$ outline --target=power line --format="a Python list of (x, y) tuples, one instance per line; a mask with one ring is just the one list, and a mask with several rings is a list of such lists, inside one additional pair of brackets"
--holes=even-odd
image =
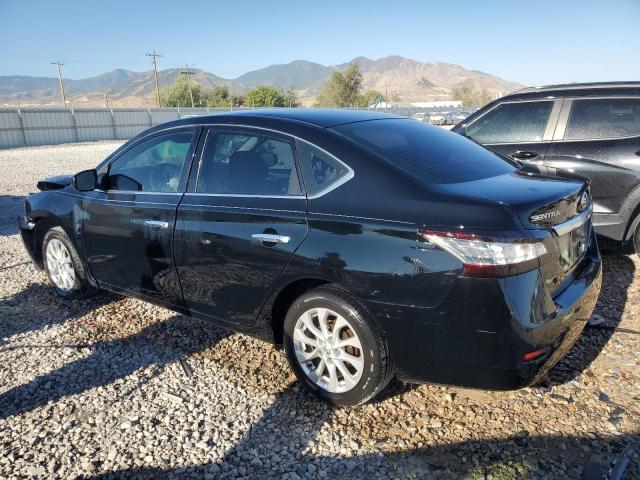
[(161, 108), (160, 95), (158, 78), (157, 65), (157, 57), (163, 56), (156, 53), (155, 49), (150, 53), (146, 53), (146, 56), (152, 57), (152, 62), (155, 82), (157, 106)]
[(61, 95), (63, 106), (65, 109), (67, 106), (66, 97), (65, 95), (64, 84), (61, 72), (61, 68), (60, 67), (65, 65), (66, 64), (59, 62), (61, 61), (57, 61), (55, 62), (50, 62), (50, 64), (55, 65), (57, 66), (57, 70), (60, 88)]
[(187, 78), (188, 89), (189, 91), (192, 109), (193, 108), (195, 107), (190, 77), (191, 72), (189, 70), (189, 65), (185, 63), (185, 70), (180, 72), (180, 74), (186, 74)]

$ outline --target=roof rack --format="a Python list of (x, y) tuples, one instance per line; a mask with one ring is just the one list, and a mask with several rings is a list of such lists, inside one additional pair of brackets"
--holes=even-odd
[(557, 84), (551, 85), (527, 87), (512, 92), (512, 94), (521, 93), (527, 93), (543, 91), (564, 90), (577, 90), (597, 88), (640, 88), (640, 81), (617, 81), (613, 82), (602, 82), (580, 83)]

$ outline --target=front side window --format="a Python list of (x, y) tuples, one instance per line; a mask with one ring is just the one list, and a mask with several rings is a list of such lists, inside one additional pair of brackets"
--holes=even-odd
[(466, 128), (466, 135), (481, 144), (510, 143), (531, 142), (542, 141), (546, 127), (553, 105), (553, 101), (543, 101), (539, 102), (505, 103), (496, 107)]
[(296, 170), (292, 145), (288, 141), (267, 135), (241, 132), (235, 133), (231, 132), (215, 133), (210, 131), (204, 151), (198, 179), (197, 192), (212, 194), (259, 195), (285, 196), (302, 195)]
[(303, 178), (306, 190), (308, 195), (316, 195), (327, 190), (350, 174), (351, 172), (347, 166), (325, 152), (314, 146), (305, 142), (298, 141), (296, 145)]
[(565, 140), (576, 140), (634, 136), (640, 135), (640, 99), (584, 99), (573, 101), (564, 137)]
[(162, 193), (177, 193), (185, 166), (193, 135), (193, 131), (183, 131), (157, 136), (144, 141), (128, 150), (111, 163), (108, 173), (109, 185), (109, 190), (157, 192)]

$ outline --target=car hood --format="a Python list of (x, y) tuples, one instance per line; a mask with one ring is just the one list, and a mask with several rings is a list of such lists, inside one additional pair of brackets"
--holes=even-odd
[(530, 229), (546, 227), (560, 223), (576, 215), (585, 205), (579, 205), (583, 191), (588, 191), (588, 182), (578, 178), (570, 179), (554, 176), (541, 175), (522, 171), (517, 171), (512, 173), (466, 182), (438, 185), (438, 189), (448, 194), (492, 201), (510, 208), (518, 217), (525, 229)]

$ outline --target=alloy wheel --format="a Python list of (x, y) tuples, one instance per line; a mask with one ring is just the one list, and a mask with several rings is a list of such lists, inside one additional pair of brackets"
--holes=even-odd
[(51, 280), (54, 285), (61, 290), (68, 291), (72, 289), (75, 282), (75, 270), (72, 262), (71, 255), (67, 247), (61, 241), (56, 238), (52, 238), (48, 243), (46, 249), (46, 254), (47, 270)]
[(364, 359), (362, 346), (357, 334), (351, 324), (341, 315), (327, 308), (314, 308), (304, 312), (298, 319), (294, 330), (293, 341), (295, 356), (305, 375), (317, 386), (331, 393), (341, 393), (348, 392), (356, 386), (362, 376), (364, 368)]

